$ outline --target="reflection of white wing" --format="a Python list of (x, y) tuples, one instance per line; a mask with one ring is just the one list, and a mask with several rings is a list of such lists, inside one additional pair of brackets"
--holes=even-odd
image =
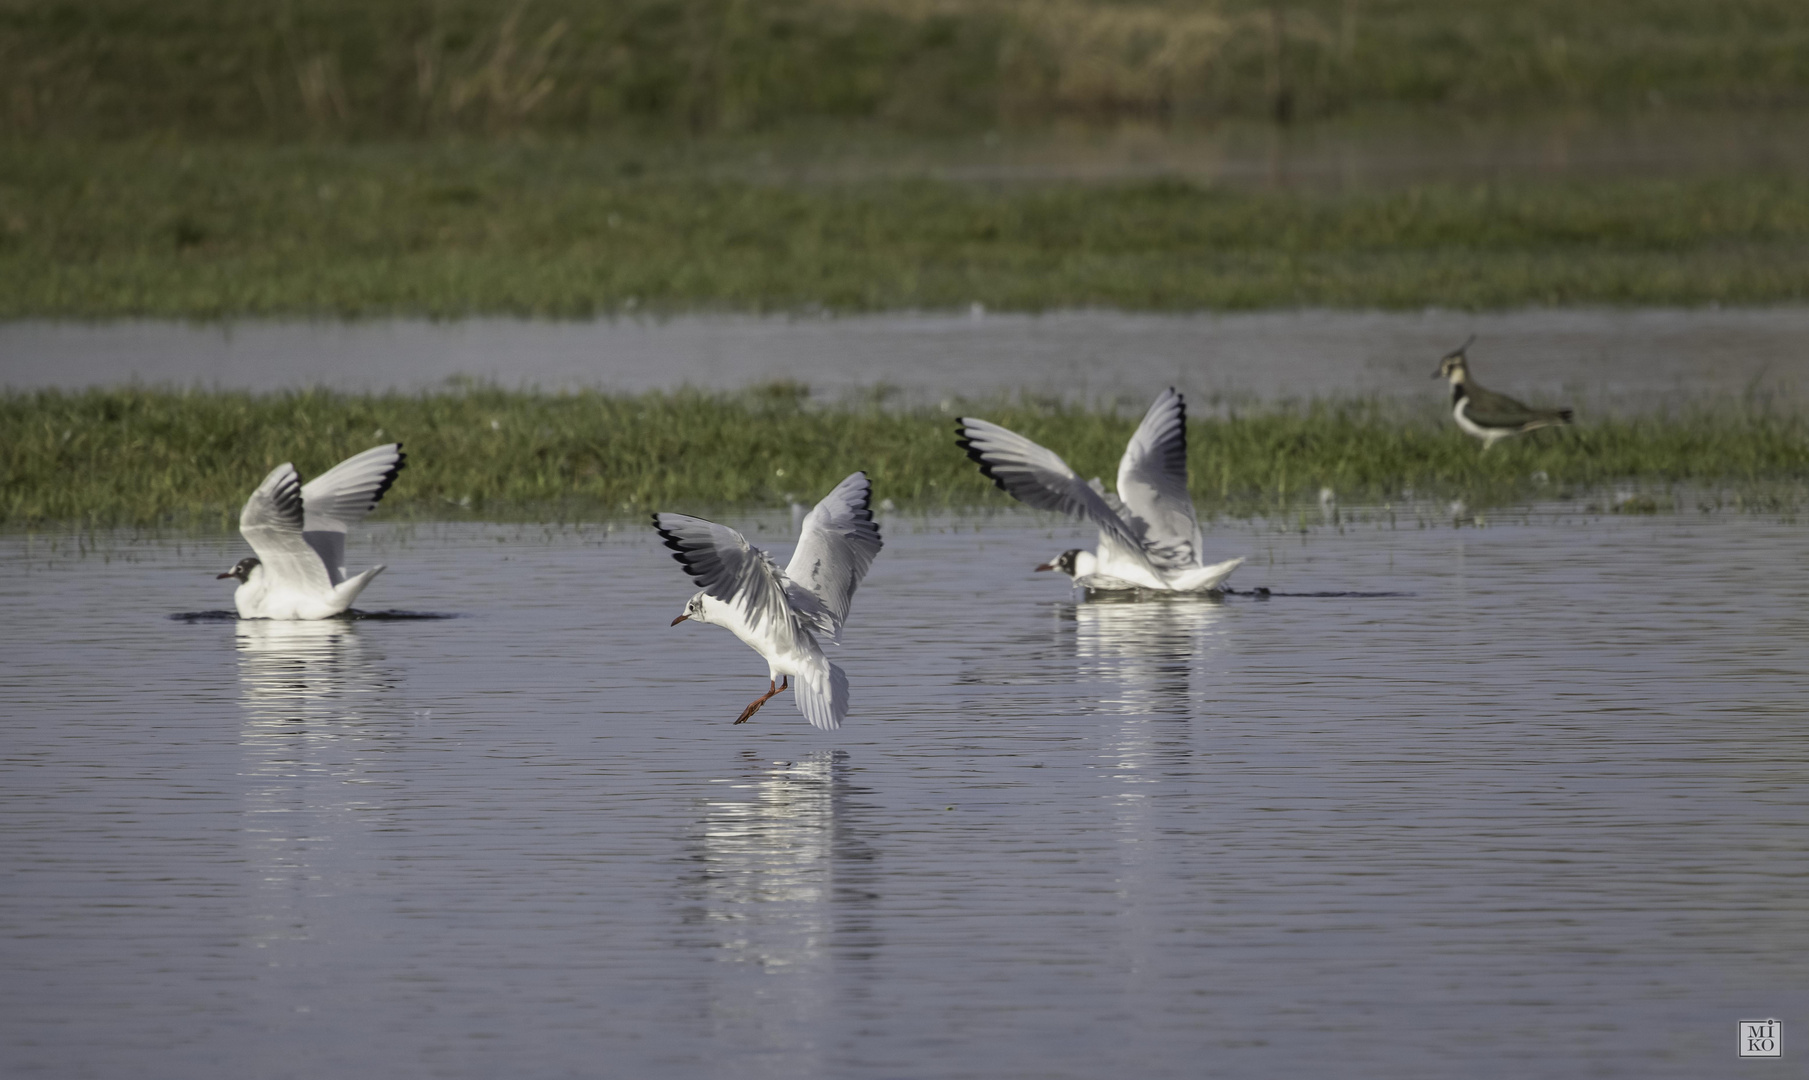
[(837, 638), (846, 619), (853, 594), (882, 546), (881, 536), (869, 509), (871, 486), (865, 472), (856, 472), (845, 479), (810, 512), (803, 522), (799, 543), (785, 571), (792, 605), (807, 618), (819, 611), (825, 616), (818, 628)]
[(1102, 547), (1121, 549), (1124, 557), (1160, 576), (1146, 556), (1140, 539), (1093, 487), (1081, 479), (1058, 455), (1022, 436), (991, 422), (965, 417), (958, 420), (959, 444), (1000, 489), (1030, 506), (1088, 518), (1100, 528)]
[(1201, 548), (1200, 531), (1187, 483), (1186, 419), (1184, 399), (1171, 387), (1156, 398), (1127, 447), (1118, 472), (1117, 494), (1127, 512), (1126, 521), (1139, 537), (1152, 562), (1166, 571), (1177, 571), (1198, 565)]
[(753, 548), (737, 530), (703, 519), (672, 513), (653, 514), (655, 527), (693, 581), (709, 596), (733, 608), (755, 634), (770, 638), (777, 649), (790, 650), (800, 626), (787, 600), (784, 577), (766, 552)]
[(318, 554), (303, 538), (304, 509), (300, 479), (292, 464), (286, 463), (274, 469), (251, 495), (242, 511), (239, 530), (256, 553), (274, 587), (292, 589), (315, 595), (330, 593), (333, 587), (326, 568)]
[(347, 531), (363, 520), (387, 492), (407, 461), (399, 442), (372, 448), (346, 460), (302, 487), (301, 496), (304, 506), (303, 537), (317, 551), (328, 572), (332, 585), (338, 585), (345, 577), (344, 550)]
[(1214, 686), (1212, 655), (1221, 647), (1225, 610), (1222, 604), (1202, 598), (1177, 597), (1152, 600), (1091, 600), (1074, 608), (1077, 627), (1074, 642), (1082, 673), (1112, 683), (1115, 690), (1098, 696), (1098, 708), (1109, 713), (1188, 712), (1194, 697)]
[[(717, 957), (787, 974), (762, 990), (759, 1024), (767, 1025), (790, 1009), (797, 1023), (818, 1015), (822, 1001), (845, 989), (848, 973), (831, 962), (831, 948), (849, 887), (843, 875), (857, 876), (868, 853), (845, 819), (848, 779), (844, 753), (816, 751), (781, 769), (763, 769), (756, 782), (709, 787), (723, 797), (703, 803), (697, 831), (699, 873), (684, 876), (688, 899), (701, 906), (707, 917), (687, 921), (678, 933), (699, 938)], [(721, 1016), (747, 1016), (736, 980), (712, 980), (711, 987), (723, 995)], [(748, 793), (743, 797), (726, 797), (729, 791)]]

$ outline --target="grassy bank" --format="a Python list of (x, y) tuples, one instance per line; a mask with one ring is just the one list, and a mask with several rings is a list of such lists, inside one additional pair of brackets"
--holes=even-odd
[[(316, 392), (263, 395), (116, 390), (0, 396), (0, 523), (12, 527), (57, 521), (98, 524), (233, 524), (246, 495), (271, 466), (293, 460), (306, 478), (381, 440), (403, 440), (411, 462), (383, 506), (386, 517), (593, 518), (630, 512), (812, 501), (848, 472), (864, 467), (873, 476), (877, 495), (909, 507), (1006, 505), (954, 444), (953, 416), (962, 410), (889, 410), (867, 405), (815, 406), (796, 387), (778, 386), (731, 396), (690, 393), (613, 396), (595, 393), (544, 395), (478, 388), (425, 395), (347, 396)], [(1801, 481), (1809, 471), (1809, 421), (1753, 403), (1671, 416), (1596, 421), (1503, 444), (1487, 453), (1429, 411), (1411, 415), (1371, 402), (1344, 402), (1205, 419), (1198, 402), (1189, 437), (1193, 493), (1206, 513), (1242, 513), (1280, 505), (1331, 487), (1347, 500), (1391, 499), (1405, 488), (1477, 502), (1627, 481), (1714, 484)], [(1082, 474), (1112, 478), (1135, 417), (1025, 403), (990, 403), (975, 411), (1056, 448)]]
[(989, 185), (893, 179), (781, 185), (708, 177), (685, 161), (661, 162), (600, 146), (129, 147), (56, 144), (0, 150), (0, 318), (504, 313), (581, 316), (632, 308), (873, 309), (985, 305), (1013, 309), (1095, 305), (1134, 309), (1244, 308), (1281, 305), (1494, 307), (1539, 303), (1695, 304), (1792, 302), (1809, 298), (1809, 179), (1792, 176), (1538, 184), (1426, 185), (1384, 191), (1248, 191), (1162, 180), (1130, 183)]
[(0, 0), (0, 135), (383, 138), (496, 133), (583, 134), (638, 129), (680, 134), (767, 129), (803, 118), (879, 123), (907, 131), (1134, 117), (1183, 122), (1228, 116), (1307, 117), (1407, 108), (1463, 115), (1529, 109), (1747, 108), (1809, 102), (1809, 28), (1798, 0), (1003, 0), (611, 0), (310, 0), (309, 4), (250, 4), (233, 0)]

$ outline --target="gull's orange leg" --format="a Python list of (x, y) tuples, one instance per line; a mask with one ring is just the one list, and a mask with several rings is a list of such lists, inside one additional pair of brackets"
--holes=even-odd
[(739, 724), (746, 722), (771, 698), (789, 688), (789, 676), (784, 676), (780, 685), (775, 686), (769, 678), (769, 691), (749, 704), (734, 723)]

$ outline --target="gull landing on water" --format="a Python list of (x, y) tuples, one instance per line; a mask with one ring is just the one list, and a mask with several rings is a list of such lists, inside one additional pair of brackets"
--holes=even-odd
[(1182, 396), (1171, 387), (1156, 398), (1128, 445), (1119, 466), (1116, 494), (1106, 492), (1098, 479), (1086, 483), (1055, 453), (999, 425), (966, 416), (957, 421), (958, 443), (1000, 489), (1034, 508), (1080, 516), (1094, 522), (1100, 529), (1098, 551), (1069, 550), (1036, 570), (1061, 570), (1086, 589), (1111, 591), (1202, 592), (1215, 591), (1243, 561), (1242, 557), (1210, 565), (1202, 563), (1202, 536), (1187, 485), (1185, 404)]
[(782, 571), (767, 552), (753, 547), (737, 530), (699, 518), (669, 513), (653, 514), (655, 527), (686, 571), (700, 588), (671, 625), (688, 620), (726, 627), (768, 661), (769, 690), (748, 705), (734, 723), (744, 723), (774, 695), (792, 688), (801, 714), (817, 728), (836, 729), (847, 714), (849, 693), (845, 672), (827, 659), (818, 641), (819, 632), (838, 642), (854, 593), (883, 544), (870, 510), (871, 485), (864, 471), (849, 475), (803, 519), (798, 546)]
[(1467, 368), (1467, 348), (1476, 340), (1473, 335), (1464, 345), (1443, 357), (1432, 378), (1447, 378), (1452, 388), (1452, 410), (1455, 421), (1464, 432), (1483, 440), (1485, 452), (1501, 439), (1547, 426), (1568, 425), (1574, 415), (1571, 409), (1536, 410), (1512, 398), (1487, 390), (1471, 380)]
[(276, 467), (252, 494), (241, 513), (240, 530), (257, 555), (243, 559), (219, 579), (234, 578), (240, 582), (233, 598), (240, 617), (314, 621), (343, 613), (384, 566), (378, 566), (348, 578), (343, 561), (347, 530), (363, 520), (389, 489), (406, 462), (399, 442), (372, 448), (345, 461), (305, 485), (290, 462)]

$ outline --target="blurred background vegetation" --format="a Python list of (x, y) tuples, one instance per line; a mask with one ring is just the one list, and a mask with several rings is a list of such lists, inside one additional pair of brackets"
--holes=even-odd
[(243, 139), (413, 139), (445, 136), (744, 133), (816, 121), (857, 122), (919, 132), (1141, 119), (1187, 124), (1236, 117), (1294, 121), (1405, 110), (1474, 116), (1533, 110), (1765, 109), (1809, 105), (1809, 21), (1799, 0), (784, 0), (0, 0), (0, 132), (16, 137)]
[[(0, 317), (570, 316), (653, 311), (1106, 307), (1156, 309), (1770, 303), (1809, 301), (1809, 5), (1788, 0), (0, 0)], [(822, 487), (853, 453), (905, 499), (972, 501), (987, 489), (949, 448), (942, 418), (847, 409), (807, 415), (752, 399), (250, 397), (132, 391), (0, 396), (6, 520), (154, 520), (185, 507), (229, 517), (247, 482), (236, 446), (271, 432), (328, 431), (315, 467), (362, 447), (352, 432), (403, 431), (423, 460), (460, 461), (483, 475), (410, 474), (425, 507), (532, 505), (580, 492), (597, 506), (780, 498), (777, 468)], [(1283, 499), (1327, 485), (1379, 497), (1407, 483), (1472, 492), (1534, 474), (1585, 486), (1610, 475), (1665, 482), (1789, 480), (1802, 473), (1802, 424), (1732, 409), (1593, 426), (1482, 456), (1438, 414), (1402, 421), (1336, 403), (1337, 425), (1278, 413), (1199, 428), (1221, 474), (1195, 476), (1221, 500)], [(646, 449), (679, 413), (706, 431), (741, 426), (782, 456), (662, 471)], [(1105, 413), (1011, 418), (1120, 447), (1127, 418)], [(213, 431), (232, 431), (232, 454), (208, 458)]]
[(1802, 0), (601, 0), (0, 0), (0, 317), (529, 314), (579, 317), (630, 310), (842, 310), (1088, 306), (1158, 309), (1342, 306), (1779, 303), (1809, 300), (1809, 20)]

